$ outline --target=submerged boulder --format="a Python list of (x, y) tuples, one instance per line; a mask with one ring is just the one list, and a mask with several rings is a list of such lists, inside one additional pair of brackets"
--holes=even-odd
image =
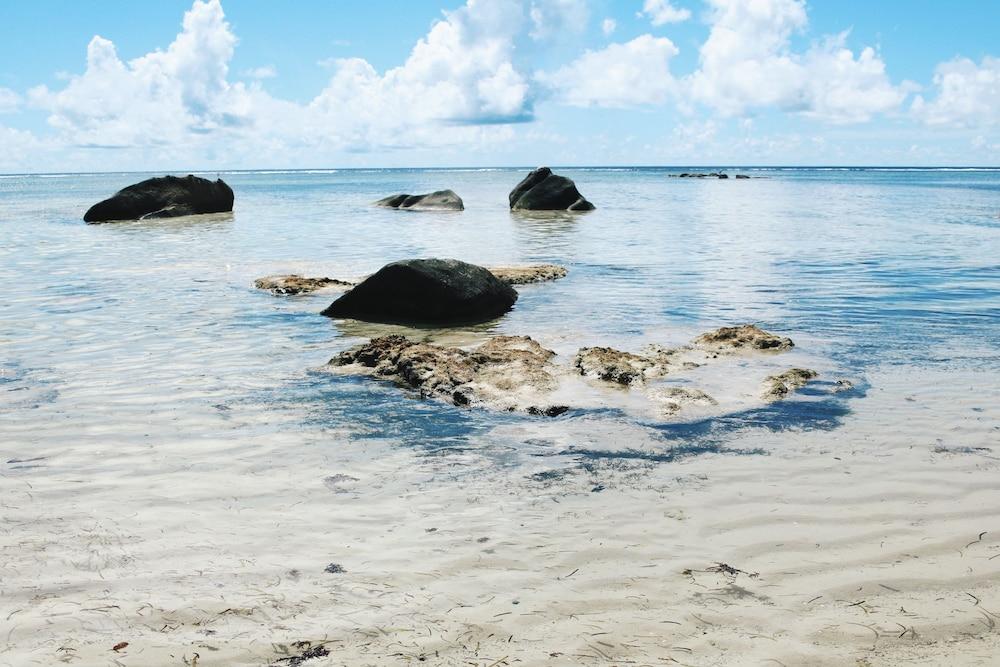
[(669, 416), (676, 414), (688, 406), (712, 407), (718, 405), (718, 401), (700, 389), (681, 387), (668, 387), (663, 389), (656, 389), (649, 392), (648, 397), (653, 401), (659, 404), (662, 414)]
[(84, 215), (84, 222), (97, 222), (154, 219), (213, 213), (229, 212), (233, 210), (234, 194), (231, 188), (221, 179), (213, 181), (191, 175), (184, 177), (167, 176), (152, 178), (122, 189), (113, 196), (94, 205)]
[(387, 323), (438, 325), (472, 324), (494, 319), (510, 310), (517, 299), (517, 292), (483, 267), (452, 259), (431, 259), (402, 260), (388, 264), (336, 300), (322, 312), (324, 316)]
[(464, 210), (464, 204), (461, 198), (453, 191), (449, 189), (420, 195), (400, 194), (384, 198), (375, 202), (375, 206), (405, 210), (450, 210), (459, 211)]
[(582, 196), (571, 179), (554, 174), (549, 167), (541, 167), (529, 173), (509, 194), (509, 202), (511, 210), (556, 210), (587, 211), (595, 209), (594, 205)]

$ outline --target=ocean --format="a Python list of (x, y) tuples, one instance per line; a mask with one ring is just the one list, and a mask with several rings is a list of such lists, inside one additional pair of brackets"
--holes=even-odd
[[(220, 173), (237, 193), (233, 216), (85, 226), (80, 219), (88, 206), (148, 174), (56, 174), (0, 178), (0, 279), (7, 288), (0, 310), (4, 351), (0, 364), (10, 454), (25, 457), (52, 438), (84, 438), (94, 420), (114, 419), (99, 430), (102, 442), (162, 436), (165, 429), (196, 438), (209, 433), (243, 435), (231, 427), (236, 413), (269, 414), (300, 435), (344, 428), (361, 438), (392, 438), (419, 448), (480, 446), (496, 423), (525, 420), (403, 400), (393, 387), (309, 372), (371, 332), (356, 323), (335, 323), (316, 314), (334, 297), (278, 298), (252, 289), (253, 278), (275, 273), (359, 277), (392, 260), (414, 257), (452, 257), (483, 265), (552, 262), (570, 269), (565, 280), (524, 288), (513, 313), (482, 329), (579, 346), (599, 344), (631, 349), (722, 326), (752, 321), (822, 351), (835, 372), (864, 380), (870, 369), (897, 367), (992, 371), (1000, 370), (1000, 169), (753, 168), (729, 171), (760, 177), (748, 181), (668, 178), (685, 170), (656, 168), (562, 169), (598, 207), (588, 215), (523, 216), (509, 212), (506, 195), (526, 169), (256, 171)], [(464, 213), (411, 213), (371, 208), (370, 201), (395, 192), (423, 192), (446, 188), (456, 190), (467, 203)], [(804, 412), (795, 405), (742, 415), (738, 425), (828, 427), (830, 412), (850, 411), (851, 395)], [(672, 448), (685, 425), (645, 424)], [(191, 433), (176, 425), (198, 419)]]

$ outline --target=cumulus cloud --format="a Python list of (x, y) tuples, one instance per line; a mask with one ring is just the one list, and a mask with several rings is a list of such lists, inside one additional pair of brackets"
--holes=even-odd
[(272, 65), (267, 65), (245, 70), (243, 73), (246, 77), (260, 80), (269, 78), (273, 78), (277, 76), (277, 69)]
[(179, 141), (188, 135), (239, 123), (243, 87), (227, 83), (228, 66), (236, 41), (225, 20), (218, 0), (196, 2), (184, 18), (182, 31), (166, 51), (155, 51), (124, 64), (119, 58), (115, 46), (108, 40), (96, 35), (88, 45), (86, 70), (82, 75), (71, 77), (67, 86), (56, 92), (42, 85), (28, 92), (31, 104), (50, 112), (49, 123), (73, 138), (76, 144), (99, 146), (130, 146), (167, 141)]
[(21, 96), (14, 91), (7, 88), (0, 87), (0, 114), (12, 113), (16, 111), (20, 108), (22, 101)]
[(558, 101), (575, 106), (626, 107), (661, 104), (674, 92), (675, 80), (670, 71), (670, 61), (679, 51), (668, 38), (658, 38), (645, 34), (626, 43), (614, 43), (601, 50), (586, 52), (575, 61), (550, 74), (539, 74), (538, 79), (552, 91)]
[(355, 57), (334, 61), (332, 78), (324, 90), (303, 109), (304, 123), (329, 142), (332, 150), (338, 145), (347, 150), (364, 150), (374, 147), (401, 148), (481, 141), (493, 126), (527, 121), (533, 117), (534, 96), (529, 80), (520, 72), (514, 61), (515, 39), (524, 29), (525, 15), (521, 5), (500, 0), (470, 0), (463, 8), (445, 14), (445, 18), (435, 23), (427, 35), (418, 42), (403, 65), (380, 74), (369, 62)]
[(540, 40), (567, 34), (579, 33), (585, 28), (589, 17), (589, 9), (587, 0), (531, 0), (529, 7), (529, 14), (532, 26), (530, 34), (533, 39)]
[(643, 9), (637, 16), (646, 16), (654, 26), (659, 26), (671, 23), (678, 23), (688, 20), (691, 16), (690, 9), (674, 7), (669, 0), (644, 0)]
[(868, 120), (873, 114), (894, 111), (903, 102), (909, 89), (893, 85), (886, 74), (884, 61), (868, 46), (856, 57), (845, 45), (847, 33), (826, 38), (802, 54), (790, 50), (790, 37), (794, 32), (804, 30), (808, 22), (803, 0), (707, 0), (711, 10), (709, 15), (710, 35), (700, 50), (700, 67), (689, 79), (691, 98), (728, 115), (742, 115), (756, 108), (771, 107), (803, 113), (832, 122), (858, 122)]
[(911, 111), (919, 119), (930, 125), (965, 127), (986, 127), (1000, 125), (1000, 58), (985, 56), (979, 65), (967, 58), (960, 58), (937, 65), (933, 78), (934, 96), (926, 101), (923, 96), (916, 96)]
[[(332, 75), (326, 87), (309, 104), (297, 104), (272, 97), (257, 84), (231, 83), (227, 78), (236, 40), (218, 0), (197, 0), (185, 15), (181, 32), (169, 47), (123, 63), (112, 42), (97, 35), (89, 42), (85, 73), (71, 77), (65, 87), (55, 91), (41, 85), (28, 93), (32, 105), (49, 112), (48, 121), (71, 145), (96, 148), (153, 149), (191, 154), (199, 148), (231, 140), (231, 150), (260, 155), (311, 147), (333, 152), (482, 140), (491, 125), (530, 120), (534, 103), (529, 83), (513, 62), (516, 36), (525, 29), (524, 7), (504, 0), (473, 0), (434, 23), (402, 65), (379, 74), (367, 61), (353, 57), (331, 61)], [(244, 76), (258, 80), (275, 75), (274, 67), (267, 66), (244, 72)], [(442, 132), (443, 125), (457, 126)]]
[[(324, 164), (368, 151), (408, 150), (436, 157), (448, 150), (507, 149), (513, 137), (532, 135), (514, 126), (534, 119), (538, 100), (583, 107), (626, 108), (678, 104), (689, 109), (701, 104), (721, 116), (748, 117), (760, 109), (779, 109), (834, 123), (860, 122), (899, 109), (911, 88), (893, 84), (878, 53), (870, 47), (851, 51), (847, 32), (817, 40), (807, 49), (792, 49), (792, 37), (808, 28), (804, 0), (706, 0), (709, 36), (699, 49), (697, 70), (680, 78), (670, 71), (678, 49), (670, 39), (647, 34), (585, 52), (529, 75), (529, 59), (535, 55), (563, 55), (568, 44), (542, 52), (555, 41), (583, 34), (589, 20), (586, 0), (470, 0), (436, 20), (399, 66), (381, 71), (362, 58), (333, 58), (322, 62), (330, 70), (327, 84), (306, 104), (284, 100), (267, 92), (261, 82), (278, 74), (270, 64), (235, 73), (230, 71), (237, 40), (218, 0), (194, 0), (175, 39), (168, 47), (125, 62), (111, 41), (96, 35), (88, 45), (84, 71), (22, 94), (0, 87), (0, 113), (15, 114), (28, 107), (43, 110), (53, 131), (38, 134), (0, 126), (0, 164), (9, 169), (39, 168), (42, 154), (63, 169), (67, 160), (80, 168), (148, 168), (152, 165), (237, 166)], [(915, 100), (911, 115), (931, 125), (993, 128), (998, 124), (1000, 60), (987, 56), (978, 64), (962, 58), (938, 66), (931, 90)], [(645, 0), (641, 14), (657, 26), (690, 18), (690, 11), (664, 0)], [(717, 127), (712, 119), (684, 126), (672, 140), (685, 145), (711, 141)], [(599, 26), (606, 37), (616, 31), (615, 19), (606, 17)], [(988, 130), (982, 146), (996, 145)]]

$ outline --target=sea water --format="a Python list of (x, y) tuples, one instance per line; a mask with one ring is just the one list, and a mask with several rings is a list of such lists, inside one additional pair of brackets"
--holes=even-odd
[[(421, 452), (476, 451), (512, 466), (525, 457), (638, 456), (661, 462), (705, 452), (758, 453), (740, 446), (747, 433), (770, 431), (775, 447), (804, 429), (837, 429), (882, 378), (1000, 378), (1000, 169), (731, 168), (729, 180), (674, 178), (679, 172), (711, 169), (564, 168), (597, 210), (584, 214), (521, 214), (509, 211), (507, 194), (528, 169), (373, 169), (199, 173), (231, 184), (236, 197), (233, 214), (87, 226), (81, 219), (88, 206), (153, 173), (10, 175), (0, 177), (0, 462), (5, 476), (100, 472), (107, 453), (142, 446), (177, 468), (214, 464), (199, 458), (198, 442), (206, 441), (205, 457), (242, 456), (254, 448), (336, 447), (342, 456), (370, 441)], [(555, 419), (458, 408), (407, 394), (389, 383), (322, 372), (321, 367), (339, 351), (388, 329), (318, 315), (337, 293), (280, 298), (252, 287), (256, 277), (283, 272), (356, 279), (395, 259), (446, 256), (484, 265), (552, 262), (570, 270), (563, 280), (524, 287), (512, 313), (469, 331), (416, 333), (433, 340), (500, 333), (529, 335), (563, 354), (596, 343), (633, 351), (649, 343), (678, 344), (714, 327), (750, 322), (795, 339), (798, 349), (815, 356), (825, 377), (850, 377), (855, 389), (837, 394), (807, 391), (795, 399), (711, 419), (631, 419), (615, 410), (573, 410)], [(464, 212), (406, 212), (373, 208), (371, 201), (398, 192), (420, 193), (448, 187), (465, 200)], [(123, 459), (121, 474), (137, 474), (142, 456)], [(946, 422), (955, 394), (935, 408)]]

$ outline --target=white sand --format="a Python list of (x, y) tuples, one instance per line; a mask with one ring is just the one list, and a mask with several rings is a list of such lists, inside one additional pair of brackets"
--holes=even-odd
[[(922, 375), (873, 375), (873, 388), (839, 429), (792, 434), (751, 431), (731, 445), (767, 450), (763, 456), (708, 455), (659, 464), (615, 460), (580, 469), (569, 457), (520, 457), (508, 467), (477, 453), (445, 452), (432, 457), (373, 441), (362, 455), (335, 433), (303, 442), (281, 431), (265, 441), (181, 441), (163, 435), (157, 445), (102, 443), (100, 422), (92, 422), (78, 441), (47, 440), (39, 470), (3, 463), (18, 455), (16, 428), (0, 448), (0, 665), (261, 665), (302, 652), (293, 641), (325, 642), (330, 654), (304, 665), (512, 665), (997, 665), (1000, 654), (1000, 393), (995, 377)], [(587, 425), (539, 420), (539, 432), (571, 439)], [(507, 433), (514, 446), (537, 435), (530, 423)], [(719, 562), (758, 576), (705, 572)], [(530, 476), (549, 469), (568, 471), (545, 482)], [(627, 429), (611, 449), (634, 443)], [(342, 564), (345, 574), (326, 574), (328, 563)]]

